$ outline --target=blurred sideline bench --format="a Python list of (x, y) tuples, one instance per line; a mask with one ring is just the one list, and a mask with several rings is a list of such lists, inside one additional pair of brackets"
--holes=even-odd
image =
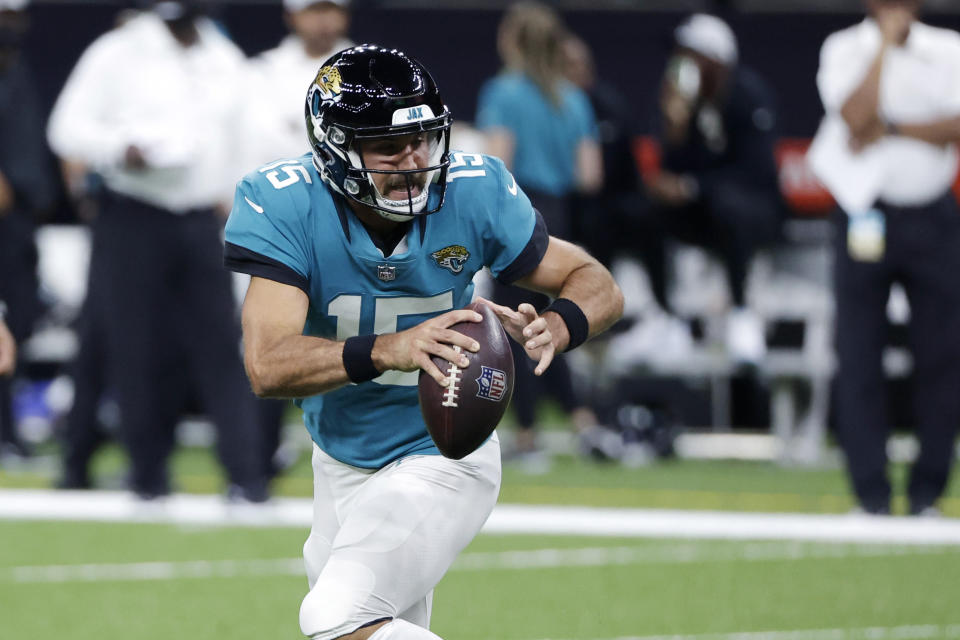
[[(751, 267), (747, 289), (748, 305), (760, 315), (767, 329), (768, 353), (756, 372), (769, 385), (771, 433), (776, 442), (769, 450), (778, 461), (787, 464), (816, 464), (823, 460), (829, 412), (830, 385), (836, 366), (832, 344), (834, 312), (832, 293), (832, 223), (828, 219), (836, 204), (811, 172), (805, 158), (810, 141), (805, 139), (782, 138), (775, 151), (783, 196), (791, 214), (784, 224), (782, 241), (758, 254)], [(694, 352), (684, 361), (658, 362), (647, 368), (652, 374), (704, 380), (709, 384), (712, 430), (722, 432), (731, 430), (730, 382), (736, 368), (717, 345), (722, 333), (723, 311), (729, 306), (728, 291), (722, 266), (704, 250), (677, 242), (673, 249), (673, 287), (670, 301), (680, 317), (702, 321), (706, 339), (695, 342)], [(635, 159), (645, 177), (660, 171), (660, 150), (656, 141), (648, 137), (637, 137), (634, 147)], [(912, 361), (908, 350), (889, 346), (883, 356), (886, 375), (899, 378), (910, 373)], [(910, 312), (902, 290), (895, 286), (887, 309), (892, 323), (905, 324)], [(795, 328), (793, 341), (777, 340), (778, 327)], [(954, 189), (960, 198), (960, 175)]]

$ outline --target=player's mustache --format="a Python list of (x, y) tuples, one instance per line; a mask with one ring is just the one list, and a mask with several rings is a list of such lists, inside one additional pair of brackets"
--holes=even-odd
[[(408, 180), (404, 179), (398, 180), (400, 181), (394, 180), (388, 181), (383, 191), (388, 192), (394, 190), (399, 190), (403, 191), (407, 190)], [(415, 187), (422, 191), (426, 183), (426, 176), (409, 177), (409, 185), (412, 190)]]

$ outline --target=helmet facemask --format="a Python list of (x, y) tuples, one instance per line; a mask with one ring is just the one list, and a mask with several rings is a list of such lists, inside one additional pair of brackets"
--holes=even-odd
[[(427, 117), (413, 122), (382, 127), (367, 127), (360, 129), (334, 124), (327, 125), (319, 118), (312, 118), (313, 132), (318, 144), (314, 144), (314, 160), (324, 180), (343, 196), (374, 210), (385, 219), (400, 222), (439, 211), (443, 203), (449, 159), (449, 134), (451, 119), (447, 111), (435, 118), (427, 105), (416, 107), (397, 110), (397, 114), (406, 113), (415, 109), (426, 112)], [(363, 152), (370, 144), (409, 135), (424, 135), (428, 160), (425, 167), (405, 170), (387, 170), (368, 168), (363, 159)], [(385, 184), (388, 194), (396, 190), (407, 193), (405, 198), (391, 200), (379, 191), (374, 180), (376, 174), (390, 176)], [(437, 192), (439, 197), (428, 211), (427, 206), (431, 192)]]

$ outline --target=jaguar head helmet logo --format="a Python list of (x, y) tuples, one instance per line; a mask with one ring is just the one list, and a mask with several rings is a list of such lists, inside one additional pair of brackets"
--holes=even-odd
[(318, 72), (314, 82), (320, 97), (323, 101), (335, 101), (339, 100), (341, 92), (341, 76), (338, 68), (331, 66), (326, 66), (321, 68)]

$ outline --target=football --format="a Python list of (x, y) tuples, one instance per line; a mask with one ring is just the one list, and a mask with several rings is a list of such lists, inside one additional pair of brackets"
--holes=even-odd
[(429, 433), (441, 453), (447, 458), (460, 459), (477, 449), (491, 434), (501, 419), (511, 398), (514, 382), (514, 368), (509, 339), (494, 311), (483, 303), (475, 302), (465, 307), (480, 313), (484, 317), (480, 323), (464, 322), (452, 325), (451, 329), (473, 338), (480, 344), (480, 350), (475, 353), (467, 353), (470, 363), (465, 369), (433, 355), (432, 360), (451, 382), (444, 388), (422, 370), (419, 380), (419, 400), (422, 414)]

